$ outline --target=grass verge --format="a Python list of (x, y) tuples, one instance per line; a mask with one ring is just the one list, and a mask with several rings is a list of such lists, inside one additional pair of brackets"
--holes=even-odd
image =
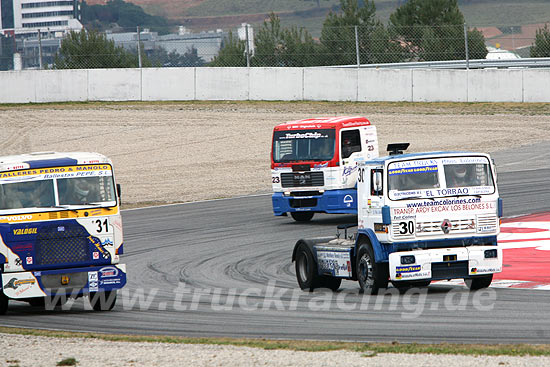
[(242, 338), (194, 338), (171, 336), (124, 335), (76, 332), (0, 327), (0, 333), (33, 336), (63, 338), (77, 338), (124, 342), (137, 342), (183, 344), (202, 344), (239, 346), (257, 348), (268, 350), (287, 350), (317, 352), (324, 351), (345, 350), (362, 353), (366, 356), (372, 356), (381, 353), (433, 354), (468, 355), (509, 356), (550, 356), (550, 345), (543, 344), (539, 345), (521, 344), (462, 344), (442, 343), (436, 344), (400, 343), (396, 342), (388, 343), (368, 343), (325, 341), (248, 339)]

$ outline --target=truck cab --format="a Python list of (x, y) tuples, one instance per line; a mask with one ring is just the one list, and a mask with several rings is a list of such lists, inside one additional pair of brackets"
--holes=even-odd
[[(358, 164), (358, 213), (357, 232), (350, 238), (334, 238), (326, 240), (302, 240), (297, 243), (293, 257), (296, 261), (298, 282), (303, 289), (320, 284), (335, 284), (333, 278), (358, 280), (362, 291), (374, 293), (391, 283), (398, 288), (427, 285), (434, 280), (462, 278), (471, 289), (489, 287), (494, 273), (502, 271), (502, 251), (497, 245), (503, 203), (499, 197), (494, 166), (489, 155), (482, 153), (458, 152), (440, 152), (400, 154), (409, 144), (389, 145), (390, 155)], [(311, 272), (312, 279), (305, 276), (304, 254), (308, 256), (316, 272)]]
[(9, 300), (27, 301), (32, 305), (52, 305), (64, 303), (69, 297), (75, 298), (87, 295), (94, 310), (110, 310), (115, 306), (117, 290), (126, 284), (126, 266), (120, 263), (120, 257), (123, 253), (123, 235), (120, 208), (120, 186), (116, 184), (112, 162), (109, 158), (97, 153), (79, 152), (64, 153), (42, 152), (21, 155), (0, 157), (0, 314), (7, 312)]
[(346, 214), (357, 214), (357, 193), (356, 189), (358, 164), (378, 157), (378, 141), (375, 127), (364, 117), (332, 117), (328, 118), (316, 118), (287, 122), (274, 127), (271, 160), (272, 182), (274, 193), (272, 197), (273, 211), (276, 216), (291, 214), (295, 221), (310, 221), (316, 212)]

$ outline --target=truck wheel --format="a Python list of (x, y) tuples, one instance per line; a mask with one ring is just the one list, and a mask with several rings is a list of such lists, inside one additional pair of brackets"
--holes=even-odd
[(292, 212), (290, 213), (293, 219), (298, 222), (305, 222), (309, 221), (313, 218), (314, 214), (314, 212), (308, 212), (310, 211), (306, 212)]
[(96, 311), (108, 311), (113, 309), (115, 305), (117, 296), (116, 289), (111, 291), (97, 292), (90, 292), (89, 297), (89, 301), (92, 307)]
[(491, 283), (493, 278), (493, 274), (488, 275), (476, 277), (474, 278), (465, 279), (466, 284), (470, 290), (476, 290), (489, 287)]
[(309, 290), (311, 293), (315, 288), (320, 286), (320, 278), (318, 274), (317, 267), (312, 253), (309, 247), (305, 244), (301, 244), (298, 248), (296, 253), (295, 264), (296, 274), (297, 280), (299, 285), (302, 290)]
[(340, 278), (326, 276), (322, 276), (320, 280), (320, 288), (328, 288), (334, 292), (336, 292), (340, 287), (342, 279)]
[(0, 290), (0, 315), (3, 315), (7, 313), (8, 307), (9, 298)]
[(367, 243), (363, 243), (359, 248), (357, 259), (357, 276), (360, 286), (360, 292), (368, 294), (377, 294), (380, 288), (386, 288), (389, 280), (389, 268), (380, 263), (376, 263), (372, 247)]

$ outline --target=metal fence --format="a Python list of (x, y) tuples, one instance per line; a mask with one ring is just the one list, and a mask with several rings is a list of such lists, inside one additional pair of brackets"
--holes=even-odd
[(550, 27), (541, 24), (524, 26), (476, 27), (471, 26), (395, 27), (378, 25), (347, 27), (324, 27), (319, 38), (313, 38), (306, 31), (294, 28), (271, 34), (265, 27), (244, 25), (237, 29), (220, 29), (204, 32), (194, 32), (181, 27), (174, 29), (153, 30), (136, 28), (115, 30), (99, 34), (96, 38), (86, 36), (92, 32), (85, 32), (72, 40), (68, 33), (43, 31), (29, 33), (0, 36), (0, 70), (75, 68), (164, 67), (237, 66), (301, 67), (306, 66), (357, 65), (430, 61), (483, 59), (512, 59), (550, 56)]

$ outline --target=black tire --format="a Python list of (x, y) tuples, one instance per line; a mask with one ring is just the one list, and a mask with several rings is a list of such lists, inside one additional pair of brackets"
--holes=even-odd
[(115, 305), (117, 297), (117, 293), (116, 289), (111, 291), (97, 292), (90, 292), (89, 297), (89, 301), (92, 307), (96, 311), (109, 311), (113, 309)]
[(493, 274), (489, 274), (491, 275), (480, 276), (473, 278), (465, 279), (465, 282), (467, 286), (470, 290), (476, 290), (489, 287), (491, 283), (493, 278)]
[(314, 212), (308, 211), (304, 212), (292, 212), (290, 213), (293, 219), (298, 222), (306, 222), (310, 221), (313, 217), (314, 216)]
[(320, 287), (320, 278), (318, 273), (317, 265), (315, 261), (312, 253), (310, 249), (306, 244), (302, 243), (299, 246), (296, 252), (295, 263), (296, 274), (297, 280), (299, 285), (302, 290), (308, 290), (311, 292), (316, 288)]
[(339, 278), (327, 276), (322, 276), (320, 280), (320, 288), (327, 288), (335, 292), (339, 289), (343, 278)]
[(0, 290), (0, 315), (5, 315), (8, 309), (9, 298), (4, 294), (2, 290)]
[(371, 246), (367, 241), (363, 240), (363, 243), (359, 245), (359, 249), (356, 262), (357, 276), (359, 283), (361, 293), (370, 294), (377, 294), (380, 288), (387, 288), (389, 280), (389, 270), (387, 265), (382, 263), (376, 263), (373, 250)]

